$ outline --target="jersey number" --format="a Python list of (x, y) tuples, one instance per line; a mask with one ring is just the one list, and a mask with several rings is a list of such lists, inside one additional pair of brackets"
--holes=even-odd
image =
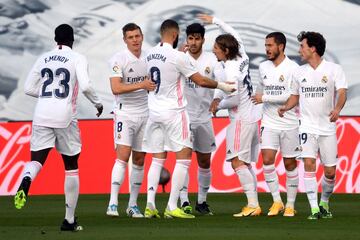
[(150, 75), (151, 79), (156, 85), (155, 94), (157, 94), (159, 90), (161, 82), (160, 73), (160, 69), (156, 67), (152, 67), (150, 70)]
[(300, 145), (301, 144), (305, 144), (307, 141), (307, 136), (308, 138), (307, 133), (303, 133), (299, 134)]
[(69, 94), (69, 87), (70, 73), (67, 69), (63, 68), (60, 68), (55, 71), (55, 76), (57, 77), (61, 77), (61, 80), (58, 82), (59, 88), (55, 88), (53, 92), (48, 90), (47, 91), (47, 87), (53, 83), (54, 78), (54, 74), (52, 70), (48, 68), (45, 68), (41, 70), (41, 76), (42, 78), (47, 77), (47, 79), (43, 84), (41, 95), (41, 97), (52, 97), (54, 93), (55, 97), (60, 98), (66, 98)]

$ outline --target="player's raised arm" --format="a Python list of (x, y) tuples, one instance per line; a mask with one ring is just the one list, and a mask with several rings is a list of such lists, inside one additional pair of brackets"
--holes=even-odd
[(207, 24), (216, 24), (221, 30), (234, 36), (238, 42), (239, 44), (239, 51), (242, 56), (246, 54), (243, 42), (238, 32), (232, 27), (231, 26), (220, 19), (213, 16), (208, 15), (204, 14), (197, 14), (198, 18)]

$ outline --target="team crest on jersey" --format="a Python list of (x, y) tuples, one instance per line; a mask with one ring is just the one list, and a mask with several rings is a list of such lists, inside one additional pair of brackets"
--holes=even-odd
[(283, 75), (282, 74), (279, 78), (279, 82), (284, 82), (285, 79)]
[(324, 75), (321, 80), (323, 83), (327, 83), (328, 82), (328, 78)]
[(115, 73), (119, 73), (120, 67), (118, 65), (114, 65), (116, 66), (113, 66), (113, 72)]
[(205, 69), (205, 73), (208, 74), (210, 74), (211, 70), (210, 71), (210, 67), (206, 67)]

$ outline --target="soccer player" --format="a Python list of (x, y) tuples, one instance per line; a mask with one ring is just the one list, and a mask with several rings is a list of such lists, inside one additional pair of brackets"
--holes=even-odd
[(146, 152), (152, 153), (153, 159), (148, 174), (148, 182), (147, 205), (145, 212), (145, 217), (149, 218), (156, 217), (160, 217), (156, 208), (155, 201), (155, 197), (158, 185), (160, 172), (166, 158), (167, 151), (172, 151), (176, 153), (176, 163), (172, 177), (170, 197), (164, 215), (165, 218), (194, 218), (194, 215), (185, 213), (182, 209), (178, 208), (177, 203), (179, 198), (180, 190), (183, 187), (188, 169), (191, 162), (192, 150), (192, 146), (189, 125), (189, 118), (186, 109), (186, 100), (184, 97), (184, 87), (185, 81), (180, 77), (183, 75), (202, 87), (217, 88), (230, 92), (234, 90), (234, 84), (219, 83), (201, 75), (185, 53), (178, 51), (174, 49), (177, 45), (179, 33), (179, 25), (173, 20), (168, 19), (163, 22), (160, 29), (161, 41), (158, 45), (150, 49), (146, 57), (147, 67), (149, 75), (156, 85), (156, 89), (149, 93), (149, 118), (146, 126), (144, 138), (145, 148)]
[(218, 25), (226, 34), (219, 35), (216, 39), (214, 44), (213, 51), (219, 61), (224, 61), (226, 80), (237, 82), (237, 91), (229, 95), (219, 94), (219, 92), (215, 92), (215, 98), (212, 103), (210, 109), (214, 114), (220, 109), (228, 109), (230, 121), (226, 134), (226, 161), (230, 161), (234, 170), (238, 177), (248, 200), (248, 204), (240, 212), (233, 215), (234, 217), (257, 216), (261, 214), (261, 209), (258, 202), (258, 197), (256, 188), (257, 184), (256, 176), (251, 166), (251, 162), (257, 162), (258, 146), (258, 122), (261, 117), (260, 107), (252, 103), (250, 97), (253, 91), (249, 72), (249, 59), (245, 51), (243, 42), (238, 34), (233, 28), (217, 18), (207, 15), (200, 15), (200, 18), (206, 23)]
[(130, 197), (126, 211), (127, 215), (134, 218), (139, 218), (144, 217), (137, 205), (137, 199), (143, 178), (144, 172), (144, 164), (145, 152), (143, 151), (142, 144), (145, 125), (148, 117), (148, 100), (147, 91), (151, 91), (155, 89), (155, 84), (150, 80), (146, 78), (147, 73), (146, 64), (144, 60), (145, 55), (142, 49), (143, 34), (140, 27), (133, 23), (128, 23), (123, 28), (123, 39), (128, 48), (124, 50), (116, 53), (110, 60), (111, 73), (110, 80), (112, 92), (115, 96), (114, 121), (114, 138), (116, 149), (116, 159), (112, 170), (111, 183), (111, 192), (109, 204), (106, 214), (110, 216), (118, 217), (118, 195), (119, 189), (123, 182), (130, 155), (132, 152), (132, 170), (130, 176)]
[(31, 183), (35, 178), (44, 164), (51, 149), (55, 146), (62, 156), (65, 168), (65, 181), (64, 185), (65, 193), (65, 205), (66, 207), (65, 218), (60, 227), (61, 231), (78, 231), (83, 229), (78, 224), (74, 215), (77, 203), (79, 192), (78, 160), (81, 149), (81, 142), (77, 119), (76, 118), (76, 104), (79, 88), (84, 94), (94, 105), (99, 113), (95, 114), (99, 117), (103, 110), (103, 106), (93, 89), (88, 74), (88, 66), (86, 58), (82, 55), (72, 50), (74, 39), (73, 28), (66, 24), (61, 24), (55, 30), (55, 41), (58, 43), (56, 48), (40, 56), (30, 72), (25, 83), (25, 93), (38, 99), (34, 114), (31, 141), (31, 161), (26, 164), (24, 169), (22, 181), (14, 198), (15, 208), (20, 209), (25, 205), (28, 193)]
[[(297, 36), (300, 43), (299, 52), (302, 60), (307, 63), (297, 68), (294, 73), (291, 86), (291, 94), (285, 105), (281, 106), (278, 110), (279, 115), (283, 117), (286, 111), (289, 111), (299, 103), (301, 124), (299, 128), (302, 151), (300, 156), (304, 162), (304, 181), (305, 189), (311, 208), (311, 214), (307, 219), (331, 218), (332, 214), (329, 210), (329, 199), (334, 189), (337, 159), (336, 121), (339, 117), (340, 112), (346, 101), (347, 82), (343, 71), (340, 65), (327, 61), (322, 57), (325, 51), (326, 45), (326, 41), (320, 33), (316, 32), (302, 32)], [(317, 194), (318, 190), (316, 175), (316, 159), (319, 152), (320, 160), (324, 167), (324, 175), (322, 179), (322, 190), (320, 203), (318, 205), (318, 198)]]
[[(213, 215), (206, 201), (211, 181), (211, 171), (210, 167), (211, 161), (211, 152), (216, 150), (215, 138), (213, 129), (211, 112), (209, 110), (214, 94), (214, 89), (200, 87), (190, 79), (186, 77), (185, 94), (188, 103), (186, 107), (190, 120), (190, 128), (193, 140), (193, 149), (196, 153), (198, 165), (198, 198), (195, 206), (195, 210), (204, 215)], [(198, 71), (202, 74), (214, 80), (216, 71), (222, 71), (218, 68), (221, 67), (213, 53), (204, 51), (202, 48), (205, 41), (204, 37), (205, 33), (205, 28), (199, 23), (194, 23), (186, 27), (186, 46), (187, 50), (186, 53), (190, 59), (194, 62)], [(188, 213), (192, 213), (192, 208), (189, 202), (188, 195), (188, 190), (189, 176), (187, 175), (184, 185), (180, 193), (180, 198), (183, 210)]]
[[(286, 43), (286, 38), (284, 34), (280, 32), (272, 32), (266, 36), (265, 43), (266, 52), (268, 60), (261, 63), (259, 67), (260, 77), (259, 84), (256, 95), (251, 98), (255, 104), (263, 104), (263, 114), (261, 124), (261, 138), (260, 142), (263, 161), (263, 170), (265, 179), (273, 198), (273, 203), (268, 213), (268, 216), (275, 216), (284, 211), (284, 216), (291, 217), (295, 215), (294, 204), (296, 197), (299, 178), (298, 176), (297, 162), (295, 158), (300, 154), (298, 135), (298, 129), (299, 121), (296, 113), (294, 109), (286, 113), (283, 118), (278, 117), (277, 109), (284, 104), (290, 95), (290, 86), (292, 73), (299, 65), (291, 60), (284, 54)], [(283, 202), (280, 195), (279, 182), (274, 163), (277, 152), (279, 147), (282, 155), (286, 171), (286, 178), (287, 200), (285, 211)]]

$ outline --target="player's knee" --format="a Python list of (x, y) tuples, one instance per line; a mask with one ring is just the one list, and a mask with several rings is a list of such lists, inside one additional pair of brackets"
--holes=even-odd
[(144, 158), (140, 157), (135, 157), (137, 158), (133, 157), (132, 160), (133, 164), (134, 164), (138, 166), (143, 166), (144, 164)]
[(336, 169), (334, 168), (325, 168), (324, 170), (324, 174), (326, 178), (330, 179), (334, 179), (336, 175)]
[(295, 159), (292, 161), (284, 161), (284, 165), (286, 170), (288, 171), (292, 171), (293, 170), (297, 167), (297, 163)]
[(71, 156), (63, 155), (62, 155), (64, 163), (65, 169), (66, 170), (73, 170), (78, 169), (78, 162), (79, 154)]

